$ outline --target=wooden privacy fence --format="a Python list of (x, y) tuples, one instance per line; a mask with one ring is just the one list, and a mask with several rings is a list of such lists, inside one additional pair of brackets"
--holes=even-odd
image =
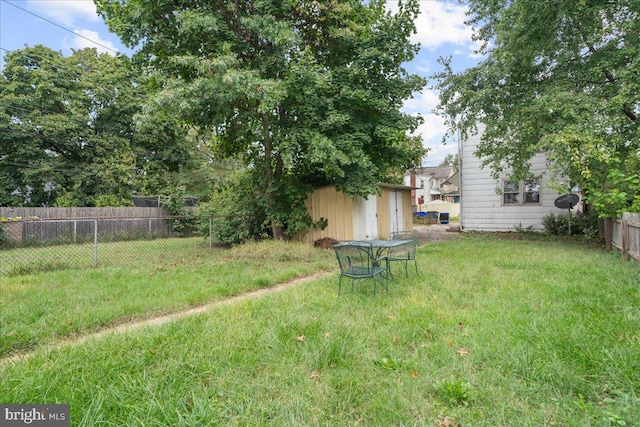
[(639, 214), (635, 213), (624, 213), (622, 217), (612, 222), (612, 246), (620, 250), (623, 259), (627, 261), (630, 257), (636, 261), (640, 261), (640, 227)]
[(166, 218), (81, 218), (59, 219), (27, 219), (2, 223), (6, 237), (6, 243), (13, 246), (20, 246), (24, 244), (41, 244), (48, 242), (61, 244), (66, 243), (80, 243), (93, 241), (98, 237), (102, 240), (124, 240), (165, 237), (171, 235), (172, 228)]
[[(171, 225), (163, 219), (171, 216), (169, 212), (163, 208), (123, 207), (96, 207), (62, 208), (39, 207), (13, 208), (0, 207), (0, 222), (4, 228), (5, 237), (9, 245), (20, 245), (30, 242), (41, 243), (51, 241), (57, 241), (61, 243), (78, 243), (92, 241), (98, 237), (105, 238), (110, 235), (115, 239), (120, 235), (128, 238), (153, 238), (171, 235)], [(101, 227), (97, 226), (99, 219)]]
[(0, 218), (15, 218), (19, 217), (23, 218), (36, 217), (42, 219), (99, 218), (123, 218), (121, 217), (131, 218), (167, 217), (172, 215), (164, 208), (130, 207), (79, 207), (67, 208), (45, 207), (22, 207), (16, 208), (4, 207), (0, 207)]

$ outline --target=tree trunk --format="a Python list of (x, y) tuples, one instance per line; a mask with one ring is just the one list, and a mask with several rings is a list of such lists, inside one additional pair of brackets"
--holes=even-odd
[[(269, 119), (267, 114), (262, 114), (263, 136), (263, 141), (265, 153), (265, 170), (266, 182), (265, 195), (267, 198), (267, 214), (273, 215), (277, 210), (277, 204), (271, 194), (271, 190), (276, 178), (281, 170), (281, 159), (278, 160), (276, 170), (272, 172), (271, 164), (273, 159), (272, 144), (269, 125)], [(277, 240), (284, 240), (284, 232), (282, 226), (276, 223), (272, 218), (271, 222), (271, 226), (273, 238)]]
[(283, 227), (275, 223), (276, 222), (272, 220), (271, 225), (273, 237), (276, 240), (283, 240), (284, 238), (284, 234)]

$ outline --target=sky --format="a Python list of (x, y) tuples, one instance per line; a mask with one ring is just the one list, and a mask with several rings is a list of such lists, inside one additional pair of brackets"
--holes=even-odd
[[(438, 166), (448, 154), (457, 154), (457, 141), (449, 141), (443, 145), (442, 139), (446, 129), (442, 118), (431, 112), (438, 102), (438, 93), (430, 87), (435, 83), (429, 77), (442, 69), (436, 60), (440, 57), (452, 57), (452, 66), (456, 72), (476, 65), (480, 59), (475, 53), (476, 46), (472, 39), (472, 30), (464, 24), (466, 7), (452, 0), (420, 0), (421, 12), (416, 22), (417, 32), (411, 40), (420, 44), (420, 52), (411, 63), (405, 64), (407, 71), (429, 79), (426, 87), (412, 99), (406, 101), (402, 110), (408, 113), (422, 116), (425, 120), (416, 133), (422, 136), (424, 146), (430, 150), (422, 166)], [(4, 56), (7, 52), (41, 44), (67, 55), (71, 55), (71, 49), (94, 47), (100, 52), (114, 54), (118, 52), (130, 55), (134, 52), (124, 47), (115, 34), (111, 33), (98, 15), (93, 0), (0, 0), (0, 70), (4, 64)], [(388, 6), (391, 11), (398, 2), (389, 0)]]

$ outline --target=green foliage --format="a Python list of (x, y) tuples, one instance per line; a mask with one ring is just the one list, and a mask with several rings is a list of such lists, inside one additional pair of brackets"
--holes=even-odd
[(75, 50), (69, 58), (44, 46), (35, 46), (6, 54), (6, 63), (0, 75), (0, 206), (63, 206), (126, 205), (133, 191), (151, 190), (152, 195), (170, 186), (173, 175), (187, 165), (192, 153), (186, 146), (184, 132), (175, 118), (158, 114), (141, 116), (141, 105), (154, 89), (147, 77), (125, 57), (97, 53), (95, 49)]
[(126, 207), (133, 206), (133, 201), (132, 203), (131, 197), (124, 197), (120, 195), (110, 194), (101, 194), (92, 199), (94, 200), (93, 205), (97, 207)]
[(388, 12), (385, 1), (338, 0), (331, 2), (284, 2), (277, 0), (246, 2), (200, 1), (196, 9), (186, 2), (160, 2), (153, 0), (126, 2), (96, 0), (97, 9), (112, 30), (129, 46), (141, 44), (138, 60), (152, 65), (159, 72), (154, 81), (163, 89), (148, 103), (147, 114), (177, 117), (201, 135), (199, 147), (211, 153), (213, 159), (239, 158), (253, 171), (258, 198), (254, 200), (264, 211), (276, 239), (310, 226), (301, 205), (311, 185), (333, 184), (350, 195), (368, 196), (377, 192), (377, 182), (389, 180), (420, 164), (425, 151), (420, 139), (407, 136), (422, 120), (400, 111), (404, 101), (424, 86), (424, 78), (407, 73), (403, 65), (413, 58), (418, 48), (408, 40), (415, 31), (414, 19), (420, 9), (418, 0), (400, 0), (395, 13)]
[(9, 269), (6, 273), (7, 276), (20, 276), (30, 274), (41, 273), (45, 273), (58, 270), (64, 270), (69, 268), (70, 264), (63, 261), (53, 261), (39, 260), (32, 262), (18, 265)]
[[(264, 211), (264, 206), (260, 204), (262, 198), (253, 184), (250, 174), (244, 172), (221, 184), (217, 191), (212, 194), (208, 203), (201, 203), (197, 209), (197, 215), (211, 217), (212, 225), (211, 231), (213, 240), (224, 245), (238, 244), (253, 239), (260, 239), (268, 236), (266, 228), (266, 215)], [(202, 222), (199, 229), (200, 234), (207, 235), (209, 231), (209, 224)]]
[(192, 235), (196, 231), (197, 225), (197, 221), (195, 211), (191, 209), (187, 209), (185, 205), (185, 200), (186, 192), (184, 186), (179, 186), (172, 191), (172, 193), (164, 206), (174, 218), (168, 220), (174, 236), (179, 237), (184, 237)]
[(451, 379), (445, 379), (434, 384), (433, 388), (436, 395), (448, 405), (460, 405), (467, 406), (471, 403), (475, 396), (474, 388), (472, 386), (469, 382), (465, 382), (458, 378), (453, 378)]
[(4, 224), (0, 222), (0, 248), (1, 248), (5, 247), (8, 243), (8, 238), (5, 226)]
[(440, 164), (440, 166), (448, 166), (453, 165), (453, 167), (457, 170), (459, 170), (459, 156), (457, 152), (454, 156), (454, 154), (450, 154), (446, 156)]
[(68, 192), (61, 192), (56, 198), (54, 206), (57, 207), (73, 207), (82, 206), (81, 201), (77, 200), (72, 193)]
[(640, 51), (635, 39), (640, 30), (640, 2), (556, 2), (489, 0), (467, 0), (470, 22), (474, 27), (484, 58), (479, 65), (459, 73), (453, 73), (451, 59), (443, 59), (444, 71), (435, 75), (440, 93), (439, 112), (445, 116), (451, 134), (460, 134), (464, 140), (477, 131), (482, 131), (481, 142), (476, 153), (498, 178), (507, 174), (524, 180), (529, 175), (529, 160), (538, 152), (546, 152), (557, 183), (567, 189), (575, 184), (585, 191), (585, 201), (595, 209), (600, 217), (617, 217), (624, 211), (640, 212), (640, 124), (638, 118), (640, 99)]
[(572, 235), (583, 235), (588, 240), (596, 240), (598, 236), (598, 219), (597, 215), (593, 210), (586, 213), (575, 214), (572, 211), (569, 225), (569, 214), (555, 214), (551, 213), (544, 216), (542, 220), (543, 227), (548, 234), (559, 236), (568, 235), (570, 226)]

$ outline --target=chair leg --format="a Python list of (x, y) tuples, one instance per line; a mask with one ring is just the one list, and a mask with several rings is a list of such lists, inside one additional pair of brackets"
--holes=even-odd
[(342, 275), (340, 275), (339, 282), (339, 290), (338, 295), (340, 295), (341, 291), (341, 287)]

